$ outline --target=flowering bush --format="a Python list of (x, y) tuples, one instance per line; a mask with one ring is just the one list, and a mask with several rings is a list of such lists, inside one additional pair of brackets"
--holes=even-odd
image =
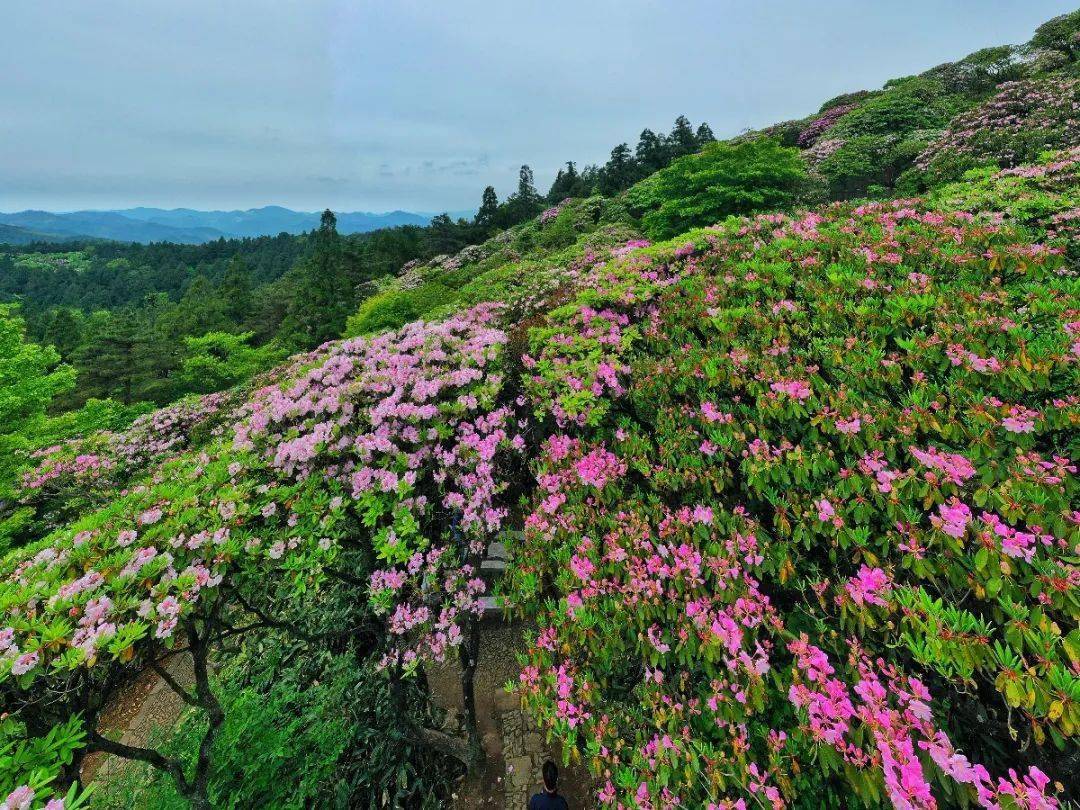
[[(144, 418), (128, 431), (48, 451), (26, 481), (27, 497), (50, 498), (58, 525), (48, 536), (0, 559), (0, 695), (21, 728), (52, 728), (78, 714), (90, 749), (143, 760), (170, 775), (182, 795), (199, 808), (209, 806), (209, 758), (229, 707), (212, 690), (207, 661), (226, 639), (268, 628), (326, 653), (347, 634), (364, 661), (390, 676), (389, 699), (421, 664), (459, 655), (470, 751), (479, 748), (472, 685), (483, 583), (478, 568), (492, 538), (520, 525), (525, 537), (503, 536), (512, 557), (504, 596), (536, 628), (517, 687), (538, 719), (597, 774), (601, 805), (645, 808), (879, 804), (916, 808), (969, 803), (990, 807), (1058, 807), (1080, 724), (1080, 532), (1076, 458), (1080, 400), (1080, 303), (1070, 259), (1076, 161), (1071, 151), (1033, 167), (984, 173), (962, 206), (955, 187), (928, 203), (906, 200), (734, 219), (654, 245), (588, 207), (567, 206), (554, 221), (589, 221), (572, 245), (523, 261), (517, 249), (538, 236), (538, 222), (505, 237), (502, 258), (442, 262), (427, 283), (452, 282), (459, 301), (506, 296), (508, 304), (480, 304), (439, 322), (415, 322), (378, 336), (331, 343), (278, 369), (245, 398), (202, 399)], [(103, 704), (125, 680), (148, 666), (201, 712), (199, 730), (176, 754), (127, 746), (96, 731)], [(763, 202), (738, 190), (761, 155), (796, 152), (750, 141), (734, 153), (673, 165), (702, 185), (683, 209), (673, 185), (662, 204), (674, 220), (705, 221), (713, 203), (709, 172), (735, 175), (725, 192), (752, 208)], [(49, 771), (5, 774), (8, 806), (39, 808), (59, 779)], [(192, 656), (195, 690), (171, 682), (161, 664), (170, 653)], [(348, 625), (320, 633), (320, 614), (329, 593), (349, 604)], [(410, 731), (411, 742), (434, 746), (449, 735)], [(74, 518), (79, 489), (93, 490), (93, 506)], [(659, 182), (638, 190), (640, 200), (667, 188)]]
[(856, 108), (858, 104), (842, 104), (830, 108), (812, 120), (799, 134), (796, 141), (797, 146), (802, 149), (806, 149), (814, 145), (826, 131), (833, 127), (839, 119)]
[(20, 544), (40, 538), (49, 531), (76, 517), (82, 512), (96, 508), (156, 465), (188, 448), (209, 440), (213, 431), (227, 419), (236, 403), (236, 392), (211, 394), (183, 400), (170, 406), (138, 416), (126, 429), (119, 431), (102, 431), (36, 450), (30, 457), (34, 465), (23, 473), (17, 494), (18, 504), (34, 514), (34, 520), (27, 520), (19, 535)]
[(1080, 80), (1054, 77), (1003, 83), (995, 95), (982, 104), (957, 116), (940, 137), (919, 155), (914, 165), (934, 182), (956, 178), (967, 168), (994, 163), (1001, 167), (1011, 167), (1036, 158), (1042, 151), (1080, 145)]
[(1006, 219), (1021, 224), (1075, 254), (1080, 234), (1080, 146), (1057, 153), (1049, 153), (1041, 163), (997, 170), (991, 167), (969, 170), (962, 181), (938, 187), (928, 196), (935, 206), (946, 209), (970, 211), (975, 214), (988, 211), (987, 216)]
[(85, 744), (85, 734), (77, 717), (52, 728), (42, 736), (27, 738), (25, 725), (6, 715), (0, 716), (0, 808), (8, 810), (77, 810), (85, 805), (90, 793), (73, 784), (58, 795), (58, 782), (62, 770), (72, 762), (73, 754)]
[[(524, 447), (510, 408), (499, 400), (503, 377), (496, 364), (507, 335), (492, 325), (497, 309), (486, 305), (439, 324), (415, 323), (396, 333), (334, 345), (280, 383), (263, 388), (235, 414), (232, 434), (197, 453), (165, 463), (147, 484), (133, 487), (106, 507), (3, 559), (0, 571), (0, 693), (52, 710), (46, 695), (61, 692), (71, 711), (86, 711), (90, 746), (132, 757), (93, 731), (103, 698), (127, 668), (156, 664), (174, 645), (180, 631), (197, 664), (198, 694), (184, 697), (209, 713), (209, 741), (224, 717), (205, 677), (209, 646), (231, 635), (240, 618), (254, 614), (264, 626), (276, 626), (274, 598), (292, 599), (316, 589), (330, 573), (369, 585), (372, 612), (387, 615), (389, 635), (400, 642), (384, 663), (409, 672), (423, 656), (439, 659), (462, 644), (483, 583), (471, 573), (503, 519), (501, 457)], [(187, 777), (182, 763), (147, 760), (171, 773), (185, 796), (205, 807), (205, 784)], [(76, 678), (85, 688), (63, 686)], [(200, 753), (199, 773), (209, 767)]]
[[(695, 233), (615, 264), (534, 332), (525, 386), (538, 416), (552, 418), (555, 431), (535, 463), (537, 485), (522, 544), (514, 547), (508, 596), (540, 625), (518, 687), (547, 728), (582, 754), (600, 779), (601, 804), (660, 808), (808, 804), (890, 801), (900, 808), (972, 801), (984, 806), (1052, 807), (1080, 726), (1080, 616), (1075, 438), (1080, 412), (1075, 290), (1059, 272), (1063, 253), (965, 213), (942, 214), (902, 201), (890, 205), (839, 206), (796, 218), (769, 216)], [(1018, 735), (1027, 748), (1000, 759), (994, 749)]]

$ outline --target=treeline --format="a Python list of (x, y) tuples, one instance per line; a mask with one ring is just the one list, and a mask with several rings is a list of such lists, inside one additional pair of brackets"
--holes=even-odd
[(677, 158), (697, 152), (715, 139), (712, 129), (704, 122), (695, 130), (685, 116), (679, 115), (668, 135), (658, 134), (648, 127), (642, 131), (634, 151), (624, 142), (614, 147), (607, 162), (603, 165), (589, 164), (579, 171), (574, 161), (567, 161), (564, 167), (559, 169), (546, 195), (540, 195), (535, 186), (533, 172), (527, 164), (520, 168), (518, 189), (501, 204), (492, 185), (484, 190), (480, 207), (473, 225), (478, 226), (488, 234), (511, 227), (532, 218), (544, 210), (545, 205), (553, 205), (569, 197), (587, 197), (597, 193), (611, 197), (667, 166)]
[[(0, 248), (0, 303), (17, 304), (29, 340), (55, 347), (63, 361), (78, 371), (75, 386), (59, 395), (52, 406), (59, 411), (78, 407), (90, 399), (110, 398), (126, 404), (143, 401), (165, 404), (187, 393), (200, 392), (231, 383), (287, 354), (312, 348), (341, 334), (346, 318), (370, 292), (370, 282), (396, 271), (406, 262), (457, 250), (488, 235), (487, 229), (466, 221), (437, 216), (430, 227), (404, 226), (351, 236), (338, 235), (333, 215), (328, 211), (319, 230), (310, 234), (214, 241), (203, 245), (95, 243)], [(192, 379), (184, 373), (185, 364), (205, 367), (209, 354), (218, 359), (223, 379)]]
[(714, 141), (715, 137), (709, 125), (703, 122), (695, 130), (685, 116), (680, 115), (675, 121), (670, 134), (658, 134), (648, 127), (642, 130), (634, 150), (625, 142), (614, 147), (607, 162), (601, 166), (587, 165), (579, 174), (573, 161), (567, 162), (564, 169), (560, 169), (547, 195), (548, 202), (556, 203), (567, 197), (580, 197), (595, 193), (612, 196), (630, 187), (639, 181), (666, 167), (677, 158), (697, 152), (707, 144)]
[(633, 152), (625, 142), (614, 148), (607, 163), (578, 170), (572, 160), (559, 170), (547, 194), (538, 192), (531, 167), (521, 166), (517, 190), (500, 203), (494, 188), (487, 186), (473, 220), (436, 216), (427, 227), (403, 226), (350, 236), (338, 235), (333, 214), (326, 212), (319, 230), (308, 234), (220, 240), (198, 245), (97, 242), (0, 247), (0, 303), (17, 304), (29, 340), (55, 347), (63, 362), (77, 369), (76, 385), (55, 397), (54, 410), (76, 409), (91, 399), (166, 404), (185, 394), (213, 390), (237, 381), (291, 353), (308, 350), (342, 335), (346, 320), (375, 289), (377, 279), (394, 274), (407, 262), (455, 252), (532, 218), (564, 198), (617, 193), (715, 139), (707, 123), (695, 128), (681, 115), (667, 135), (644, 129)]

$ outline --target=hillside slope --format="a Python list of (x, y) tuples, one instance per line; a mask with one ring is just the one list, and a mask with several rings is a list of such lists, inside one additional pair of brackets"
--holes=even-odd
[[(29, 210), (13, 213), (0, 213), (0, 225), (25, 229), (46, 235), (41, 241), (71, 240), (90, 237), (136, 243), (169, 242), (184, 244), (200, 244), (220, 239), (274, 236), (280, 233), (300, 234), (317, 229), (320, 217), (320, 212), (297, 212), (277, 205), (243, 211), (201, 211), (190, 209), (135, 208), (110, 211), (91, 210), (62, 213)], [(405, 225), (426, 226), (432, 216), (400, 211), (386, 213), (344, 212), (338, 218), (341, 232), (347, 234), (368, 232)], [(21, 240), (9, 244), (27, 244)]]
[[(1015, 200), (1014, 175), (1005, 171), (980, 190), (982, 214), (938, 213), (917, 201), (831, 207), (791, 217), (774, 214), (692, 232), (656, 246), (633, 242), (601, 259), (582, 247), (583, 266), (544, 293), (504, 307), (482, 304), (442, 322), (416, 323), (379, 337), (332, 344), (281, 369), (234, 411), (205, 399), (186, 418), (154, 417), (140, 438), (62, 451), (30, 478), (32, 490), (53, 500), (93, 479), (104, 508), (80, 502), (75, 522), (4, 561), (5, 602), (14, 621), (2, 688), (24, 692), (76, 668), (95, 678), (161, 654), (182, 618), (194, 633), (220, 609), (282, 613), (312, 583), (331, 594), (327, 570), (370, 584), (370, 604), (353, 608), (411, 629), (383, 649), (383, 666), (412, 668), (469, 638), (468, 611), (481, 586), (468, 572), (491, 538), (503, 536), (512, 559), (508, 603), (541, 627), (521, 681), (522, 697), (553, 734), (581, 751), (601, 779), (600, 800), (702, 804), (746, 791), (829, 801), (852, 790), (870, 805), (886, 795), (898, 806), (928, 806), (926, 795), (1049, 796), (1071, 767), (1080, 686), (1070, 670), (1077, 646), (1075, 498), (1078, 406), (1077, 287), (1063, 249), (998, 223), (990, 202)], [(1068, 156), (1018, 176), (1072, 193), (1079, 164)], [(1023, 752), (1010, 741), (1003, 715), (983, 716), (976, 693), (1009, 706), (1033, 734)], [(950, 764), (955, 746), (989, 764), (990, 772)], [(44, 643), (44, 634), (78, 633), (63, 655)], [(201, 434), (207, 442), (144, 474)], [(69, 604), (94, 623), (64, 628)], [(29, 600), (54, 606), (34, 618), (16, 608)], [(509, 493), (524, 493), (525, 517), (513, 517)], [(1033, 764), (1028, 776), (1005, 776), (1020, 760)]]
[(63, 236), (35, 231), (30, 229), (7, 224), (0, 223), (0, 244), (17, 245), (29, 245), (37, 243), (56, 243), (77, 240), (84, 240), (88, 238), (84, 235)]
[[(402, 268), (349, 319), (349, 333), (228, 392), (184, 401), (114, 430), (42, 450), (27, 468), (17, 500), (25, 545), (0, 558), (0, 697), (15, 710), (1, 729), (21, 755), (0, 786), (37, 810), (89, 748), (141, 760), (159, 771), (128, 800), (140, 806), (299, 805), (381, 796), (386, 806), (449, 804), (456, 775), (481, 768), (474, 684), (490, 548), (500, 542), (509, 562), (496, 595), (527, 632), (519, 676), (506, 687), (553, 739), (596, 778), (598, 806), (659, 809), (805, 806), (1055, 808), (1078, 798), (1080, 706), (1080, 129), (1072, 126), (1077, 14), (1039, 29), (1033, 92), (995, 84), (967, 108), (902, 82), (815, 128), (857, 146), (930, 111), (942, 126), (890, 181), (929, 188), (924, 196), (840, 201), (867, 178), (834, 187), (806, 149), (767, 136), (705, 146), (615, 196), (568, 200), (476, 247)], [(97, 732), (102, 706), (127, 680), (177, 654), (191, 658), (194, 689), (174, 684), (193, 718), (154, 750), (126, 750)], [(446, 718), (431, 705), (428, 667), (458, 660), (462, 716)]]

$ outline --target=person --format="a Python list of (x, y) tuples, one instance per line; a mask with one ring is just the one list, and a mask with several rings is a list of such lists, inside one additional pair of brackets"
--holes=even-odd
[(558, 769), (553, 761), (549, 760), (542, 765), (542, 774), (544, 790), (533, 795), (528, 806), (528, 810), (569, 810), (566, 800), (557, 792), (558, 774)]

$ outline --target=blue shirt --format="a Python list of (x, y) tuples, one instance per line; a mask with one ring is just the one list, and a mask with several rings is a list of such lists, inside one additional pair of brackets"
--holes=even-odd
[(568, 805), (564, 798), (556, 793), (552, 794), (545, 791), (533, 795), (528, 806), (528, 810), (569, 810)]

